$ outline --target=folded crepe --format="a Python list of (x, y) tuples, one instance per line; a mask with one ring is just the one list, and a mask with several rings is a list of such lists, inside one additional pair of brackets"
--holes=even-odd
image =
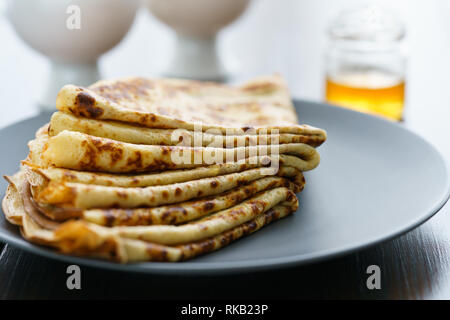
[(8, 178), (9, 184), (2, 206), (7, 220), (20, 226), (23, 236), (30, 241), (53, 247), (64, 253), (102, 258), (122, 262), (145, 261), (181, 261), (219, 248), (295, 211), (299, 205), (295, 193), (303, 190), (305, 182), (303, 171), (312, 170), (319, 164), (320, 158), (316, 148), (327, 139), (324, 130), (297, 124), (297, 117), (284, 81), (279, 75), (256, 79), (240, 87), (184, 80), (131, 78), (99, 82), (87, 88), (69, 85), (62, 88), (57, 99), (57, 111), (29, 144), (30, 151), (19, 172)]
[(11, 177), (7, 177), (10, 183), (2, 203), (4, 214), (10, 222), (20, 226), (23, 236), (30, 241), (54, 247), (64, 253), (103, 258), (120, 262), (147, 261), (179, 261), (194, 257), (198, 255), (218, 249), (241, 237), (251, 233), (276, 220), (286, 216), (296, 210), (298, 203), (295, 194), (286, 187), (272, 188), (269, 193), (260, 193), (246, 201), (225, 210), (221, 210), (204, 218), (180, 225), (126, 226), (109, 228), (92, 223), (83, 219), (71, 220), (61, 223), (55, 222), (41, 215), (34, 202), (23, 170)]
[(210, 146), (219, 147), (235, 147), (246, 143), (249, 145), (271, 145), (273, 140), (280, 144), (291, 143), (304, 143), (316, 147), (323, 143), (326, 138), (325, 134), (322, 130), (318, 130), (308, 126), (304, 126), (303, 132), (294, 134), (292, 133), (280, 133), (276, 134), (274, 130), (265, 132), (261, 128), (258, 133), (256, 129), (248, 128), (237, 133), (233, 132), (223, 136), (220, 131), (210, 129), (205, 132), (200, 130), (194, 131), (183, 129), (167, 129), (151, 128), (117, 121), (93, 119), (78, 117), (66, 112), (55, 112), (51, 118), (48, 133), (51, 136), (55, 136), (65, 130), (86, 133), (93, 136), (107, 138), (128, 143), (154, 145), (179, 145), (182, 141), (184, 146), (192, 146), (196, 143), (204, 147)]
[(266, 132), (270, 133), (272, 129), (277, 130), (281, 133), (287, 133), (321, 137), (323, 143), (327, 135), (323, 130), (304, 125), (300, 125), (285, 82), (279, 75), (274, 75), (255, 79), (239, 87), (235, 87), (213, 83), (174, 79), (157, 79), (129, 78), (114, 80), (100, 81), (87, 88), (70, 85), (64, 86), (58, 94), (56, 104), (58, 110), (80, 117), (101, 120), (114, 120), (149, 128), (172, 129), (184, 129), (196, 132), (200, 125), (202, 132), (208, 131), (232, 134), (239, 134), (248, 129), (254, 128), (256, 132)]
[[(259, 179), (261, 179), (267, 176), (264, 172), (264, 168), (257, 168), (236, 173), (184, 182), (165, 185), (159, 185), (144, 187), (126, 187), (104, 186), (100, 185), (71, 182), (66, 182), (46, 181), (33, 186), (33, 197), (37, 202), (65, 207), (81, 209), (102, 208), (117, 206), (124, 208), (134, 208), (143, 206), (148, 207), (153, 207), (190, 200), (200, 196), (210, 196), (220, 194), (229, 190)], [(28, 181), (33, 182), (41, 179), (35, 176), (35, 172), (31, 171)], [(278, 173), (290, 174), (297, 174), (297, 172), (288, 170), (282, 170)], [(299, 189), (301, 186), (297, 186), (293, 189)]]
[(97, 137), (82, 133), (65, 130), (55, 136), (51, 137), (43, 135), (30, 142), (30, 162), (45, 167), (52, 166), (78, 170), (118, 173), (141, 172), (152, 172), (166, 170), (195, 168), (213, 164), (236, 162), (244, 162), (248, 159), (266, 155), (273, 155), (274, 159), (280, 157), (302, 172), (314, 169), (320, 163), (320, 156), (314, 147), (300, 143), (293, 143), (274, 145), (261, 145), (230, 148), (172, 146), (148, 145), (126, 143), (110, 139)]

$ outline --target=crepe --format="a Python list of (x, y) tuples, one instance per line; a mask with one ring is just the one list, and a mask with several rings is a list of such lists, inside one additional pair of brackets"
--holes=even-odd
[(30, 142), (30, 162), (43, 167), (51, 166), (79, 170), (117, 173), (140, 172), (152, 172), (166, 170), (195, 168), (209, 165), (241, 161), (245, 163), (247, 159), (271, 155), (278, 161), (278, 156), (283, 156), (294, 167), (301, 171), (313, 170), (320, 163), (320, 156), (314, 147), (300, 143), (293, 143), (278, 145), (261, 145), (245, 147), (228, 148), (194, 147), (147, 145), (126, 143), (109, 139), (97, 137), (82, 133), (65, 130), (53, 137), (41, 136)]
[(326, 131), (306, 125), (300, 125), (283, 79), (277, 75), (256, 79), (238, 87), (185, 80), (129, 78), (99, 82), (87, 88), (70, 85), (61, 88), (56, 103), (58, 110), (29, 143), (30, 152), (15, 175), (6, 178), (9, 184), (2, 206), (7, 220), (21, 227), (22, 235), (29, 241), (48, 246), (67, 254), (100, 258), (121, 262), (152, 261), (182, 261), (220, 248), (271, 223), (292, 213), (299, 207), (295, 193), (303, 190), (306, 182), (302, 172), (315, 169), (321, 160), (316, 148), (326, 140)]
[[(28, 184), (21, 172), (10, 178), (11, 183), (6, 196), (3, 201), (3, 210), (7, 216), (12, 216), (11, 210), (20, 218), (17, 222), (21, 227), (22, 235), (30, 241), (54, 247), (64, 253), (87, 256), (99, 257), (121, 262), (142, 261), (181, 261), (220, 248), (241, 237), (251, 233), (270, 223), (291, 213), (297, 208), (297, 199), (293, 193), (286, 188), (274, 188), (268, 197), (262, 194), (227, 210), (220, 211), (211, 216), (190, 224), (185, 224), (181, 226), (155, 226), (144, 229), (137, 227), (106, 228), (81, 220), (72, 220), (46, 228), (42, 226), (43, 220), (35, 218), (38, 214), (28, 198), (30, 194), (26, 192)], [(155, 237), (159, 240), (150, 242), (148, 240)], [(193, 229), (190, 233), (182, 229)], [(145, 237), (147, 241), (138, 240)]]
[(142, 206), (150, 207), (186, 201), (201, 196), (207, 196), (216, 195), (252, 181), (263, 178), (265, 175), (262, 168), (257, 168), (237, 173), (185, 182), (168, 185), (144, 187), (121, 187), (90, 185), (78, 183), (66, 182), (57, 182), (51, 181), (47, 184), (42, 184), (33, 189), (33, 195), (36, 201), (40, 203), (59, 205), (65, 207), (72, 207), (80, 209), (101, 208), (116, 206), (124, 208), (134, 208)]
[[(46, 181), (71, 182), (109, 186), (126, 187), (144, 187), (158, 185), (164, 185), (201, 179), (211, 177), (234, 173), (256, 168), (265, 168), (274, 160), (269, 156), (263, 156), (243, 162), (232, 162), (201, 167), (183, 170), (175, 170), (153, 173), (129, 174), (113, 174), (85, 171), (80, 171), (68, 169), (52, 167), (41, 167), (27, 161), (22, 162), (28, 171), (33, 171), (36, 175), (29, 173), (29, 178), (37, 180), (32, 185), (42, 184)], [(300, 187), (304, 182), (303, 173), (294, 167), (290, 166), (289, 158), (282, 156), (280, 166), (277, 175), (291, 177)]]
[(146, 225), (177, 225), (184, 222), (191, 221), (218, 211), (226, 209), (236, 205), (256, 194), (277, 187), (285, 187), (293, 191), (299, 191), (298, 187), (288, 180), (280, 177), (269, 177), (260, 179), (241, 187), (236, 188), (222, 194), (172, 205), (149, 208), (125, 209), (120, 208), (106, 209), (97, 209), (85, 210), (80, 213), (83, 219), (100, 225), (111, 226), (118, 226), (125, 225), (129, 226)]
[[(193, 168), (228, 162), (233, 162), (265, 155), (290, 155), (289, 162), (300, 171), (312, 170), (318, 165), (320, 158), (315, 148), (326, 140), (326, 131), (305, 125), (298, 125), (295, 112), (283, 79), (276, 75), (253, 80), (240, 87), (233, 87), (211, 83), (203, 83), (187, 80), (130, 78), (98, 82), (88, 88), (82, 88), (71, 85), (65, 86), (58, 95), (57, 108), (62, 111), (54, 114), (47, 129), (30, 144), (31, 153), (29, 158), (32, 163), (45, 167), (52, 166), (78, 170), (119, 173), (156, 171)], [(274, 167), (278, 167), (278, 159), (273, 158), (276, 162)]]
[(284, 178), (278, 177), (267, 177), (228, 191), (219, 195), (207, 197), (170, 205), (164, 205), (152, 208), (146, 207), (130, 209), (120, 208), (101, 208), (85, 210), (63, 208), (59, 206), (40, 204), (36, 203), (41, 213), (54, 221), (64, 221), (70, 218), (80, 218), (93, 223), (110, 227), (124, 225), (132, 226), (137, 225), (161, 225), (159, 224), (175, 225), (194, 220), (199, 218), (221, 210), (226, 209), (238, 204), (252, 196), (263, 191), (278, 187), (285, 187), (293, 191), (299, 191), (298, 185), (296, 185)]
[(300, 134), (283, 133), (279, 134), (271, 133), (263, 134), (261, 129), (258, 135), (255, 130), (248, 129), (238, 134), (221, 135), (211, 129), (209, 132), (197, 131), (192, 131), (184, 129), (168, 129), (148, 128), (117, 121), (90, 119), (82, 117), (77, 117), (71, 114), (63, 112), (55, 112), (51, 118), (48, 133), (50, 136), (54, 136), (65, 130), (80, 132), (99, 137), (136, 144), (159, 145), (174, 145), (193, 146), (197, 142), (200, 146), (231, 147), (250, 145), (271, 145), (273, 140), (280, 144), (291, 143), (304, 143), (316, 147), (323, 143), (326, 137), (323, 131), (319, 130), (305, 130)]
[(191, 80), (128, 78), (98, 82), (88, 88), (84, 88), (72, 85), (64, 86), (58, 94), (56, 104), (57, 109), (77, 116), (100, 120), (112, 120), (135, 124), (150, 128), (197, 130), (196, 125), (201, 124), (201, 132), (213, 129), (222, 133), (233, 133), (240, 134), (251, 127), (257, 131), (276, 129), (281, 133), (302, 134), (313, 134), (320, 135), (324, 141), (327, 135), (323, 130), (304, 125), (298, 125), (298, 120), (284, 80), (279, 75), (274, 75), (252, 80), (239, 87), (234, 87), (213, 83), (192, 81)]

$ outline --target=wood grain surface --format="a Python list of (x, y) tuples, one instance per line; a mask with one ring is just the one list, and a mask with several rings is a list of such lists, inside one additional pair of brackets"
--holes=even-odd
[[(443, 237), (443, 231), (450, 235), (449, 227), (436, 233), (437, 225), (450, 225), (447, 205), (444, 209), (423, 226), (399, 238), (362, 251), (326, 262), (293, 268), (226, 276), (157, 276), (108, 271), (89, 267), (81, 267), (81, 290), (69, 290), (66, 286), (66, 263), (58, 262), (24, 252), (6, 245), (0, 257), (0, 299), (133, 299), (215, 299), (220, 298), (237, 299), (241, 298), (302, 299), (450, 299), (449, 261), (450, 247), (448, 237)], [(366, 271), (368, 266), (374, 264), (380, 266), (382, 278), (380, 290), (369, 290), (366, 285), (368, 275)]]

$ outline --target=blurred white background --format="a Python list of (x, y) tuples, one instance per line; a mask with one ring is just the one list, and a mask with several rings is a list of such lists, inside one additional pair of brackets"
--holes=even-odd
[[(220, 33), (219, 44), (220, 54), (232, 76), (231, 81), (240, 81), (255, 75), (279, 72), (287, 79), (294, 97), (319, 101), (323, 100), (324, 71), (323, 58), (326, 41), (326, 26), (336, 12), (348, 6), (365, 3), (361, 0), (254, 0), (241, 18)], [(380, 0), (364, 2), (381, 4), (396, 11), (406, 24), (409, 50), (409, 63), (407, 85), (406, 125), (426, 136), (434, 137), (432, 142), (450, 151), (447, 138), (450, 134), (450, 91), (448, 87), (450, 70), (450, 0)], [(8, 21), (1, 15), (0, 23), (0, 128), (38, 112), (36, 101), (44, 86), (49, 67), (47, 59), (30, 49), (17, 37)], [(169, 62), (174, 43), (172, 31), (152, 17), (146, 9), (141, 9), (128, 35), (117, 47), (103, 56), (100, 61), (100, 70), (104, 78), (135, 75), (144, 76), (159, 76)]]

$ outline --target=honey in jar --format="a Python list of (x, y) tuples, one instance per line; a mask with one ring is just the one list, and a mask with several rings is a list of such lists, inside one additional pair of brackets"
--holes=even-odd
[(371, 72), (367, 73), (353, 73), (343, 74), (334, 77), (328, 76), (326, 80), (326, 100), (330, 103), (346, 107), (358, 111), (379, 115), (390, 119), (399, 121), (402, 120), (404, 104), (405, 90), (405, 81), (400, 77), (391, 74), (379, 72)]
[(341, 12), (329, 27), (329, 42), (326, 55), (325, 98), (327, 102), (359, 111), (378, 115), (393, 120), (399, 121), (403, 120), (405, 93), (405, 81), (406, 59), (404, 52), (403, 40), (405, 36), (405, 29), (403, 24), (394, 13), (378, 6), (371, 6), (352, 9)]

